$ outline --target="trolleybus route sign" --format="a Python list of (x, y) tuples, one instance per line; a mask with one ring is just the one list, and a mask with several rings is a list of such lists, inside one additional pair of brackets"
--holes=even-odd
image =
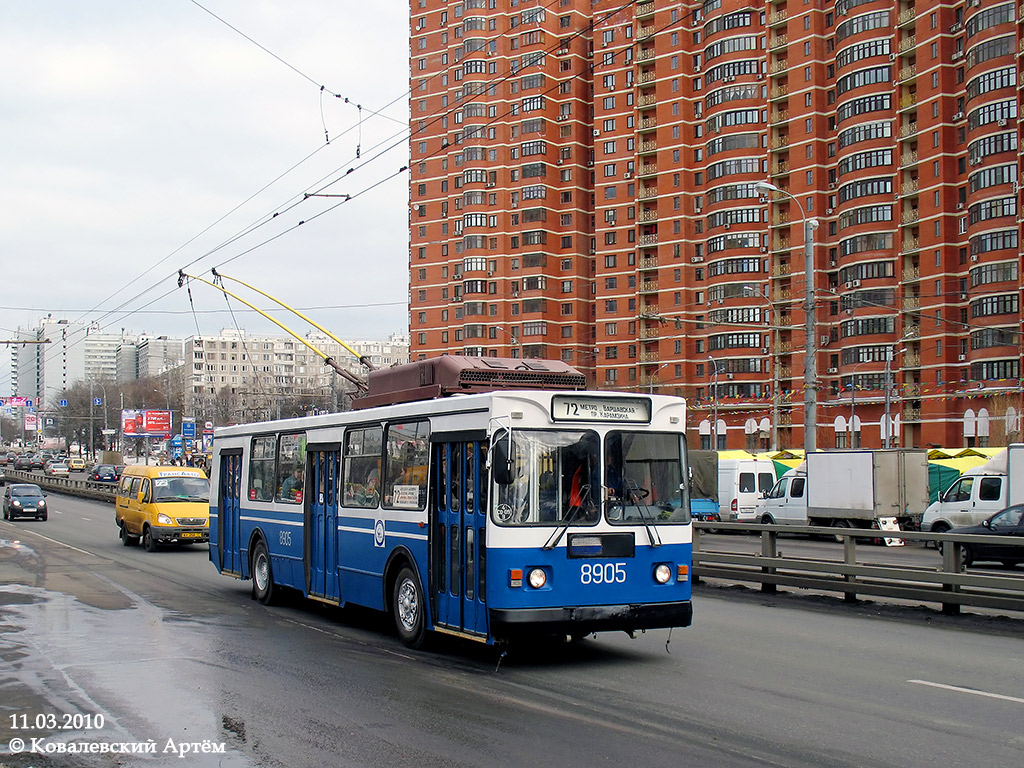
[(593, 421), (643, 423), (649, 423), (651, 418), (651, 401), (647, 398), (611, 398), (589, 397), (574, 395), (555, 395), (552, 399), (552, 418), (556, 421)]

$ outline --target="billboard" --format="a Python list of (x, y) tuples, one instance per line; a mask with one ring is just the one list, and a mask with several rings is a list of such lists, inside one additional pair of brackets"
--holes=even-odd
[(122, 431), (125, 436), (170, 437), (172, 430), (172, 412), (167, 410), (122, 410)]

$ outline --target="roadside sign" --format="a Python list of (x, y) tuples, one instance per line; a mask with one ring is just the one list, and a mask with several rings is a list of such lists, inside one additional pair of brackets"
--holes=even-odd
[(182, 436), (186, 438), (195, 438), (196, 434), (196, 424), (194, 420), (186, 420), (182, 422)]
[(65, 407), (68, 405), (68, 401), (66, 399), (62, 399), (58, 402), (61, 407)]
[[(102, 399), (103, 398), (97, 397), (93, 399), (93, 405), (96, 406), (101, 406), (102, 404)], [(66, 400), (61, 403), (66, 405)]]

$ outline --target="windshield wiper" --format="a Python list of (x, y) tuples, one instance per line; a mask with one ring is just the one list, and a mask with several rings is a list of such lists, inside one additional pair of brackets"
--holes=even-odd
[(630, 480), (625, 483), (626, 488), (625, 493), (627, 501), (632, 503), (636, 508), (647, 533), (652, 547), (660, 547), (662, 543), (660, 536), (651, 525), (653, 518), (649, 518), (644, 510), (644, 505), (640, 505), (640, 500), (650, 492), (641, 488), (636, 480)]
[(560, 523), (549, 539), (541, 549), (547, 551), (554, 548), (559, 542), (567, 529), (572, 523), (583, 508), (583, 503), (589, 499), (590, 484), (586, 484), (580, 487), (580, 504), (573, 506), (570, 513), (565, 520)]

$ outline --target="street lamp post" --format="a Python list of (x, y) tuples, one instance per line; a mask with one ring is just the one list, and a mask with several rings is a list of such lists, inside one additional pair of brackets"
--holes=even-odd
[(712, 367), (712, 418), (711, 431), (712, 443), (711, 450), (718, 450), (717, 429), (718, 415), (717, 402), (718, 380), (718, 369), (717, 362), (709, 355), (708, 359)]
[(764, 193), (777, 192), (787, 196), (795, 202), (800, 211), (804, 234), (805, 288), (806, 301), (805, 308), (806, 347), (805, 352), (804, 387), (804, 444), (805, 452), (814, 452), (817, 447), (817, 350), (814, 279), (814, 233), (819, 224), (816, 218), (807, 218), (805, 210), (797, 197), (769, 182), (755, 182), (754, 189)]
[[(771, 449), (775, 451), (779, 450), (778, 436), (779, 432), (778, 367), (774, 333), (770, 333), (769, 337), (770, 355), (769, 363), (771, 367), (771, 394), (770, 411), (771, 433)], [(777, 326), (777, 317), (774, 305), (768, 296), (762, 293), (757, 286), (743, 285), (744, 294), (756, 295), (763, 299), (768, 305), (770, 322), (772, 327)]]
[(649, 383), (649, 394), (654, 394), (655, 382), (658, 372), (672, 363), (667, 362), (660, 365), (651, 375)]
[(891, 407), (891, 393), (893, 384), (892, 379), (892, 362), (895, 355), (906, 351), (906, 347), (895, 352), (894, 347), (905, 339), (901, 339), (898, 343), (886, 346), (884, 386), (885, 386), (884, 399), (884, 419), (883, 448), (892, 448), (892, 425), (890, 413)]

